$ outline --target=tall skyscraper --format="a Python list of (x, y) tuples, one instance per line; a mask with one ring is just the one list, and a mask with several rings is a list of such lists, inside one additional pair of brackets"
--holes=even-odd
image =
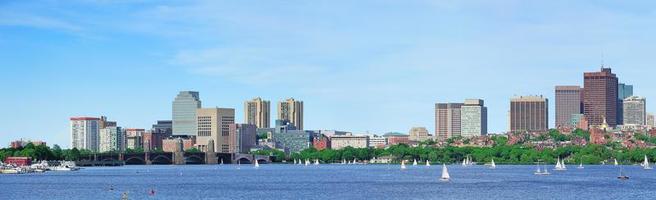
[(600, 72), (588, 72), (584, 73), (584, 114), (590, 125), (594, 125), (597, 126), (602, 124), (605, 118), (608, 125), (612, 127), (617, 126), (618, 88), (618, 79), (616, 75), (612, 73), (611, 69), (602, 67)]
[(623, 102), (623, 124), (629, 126), (640, 126), (647, 125), (646, 101), (644, 97), (632, 96), (627, 98)]
[(230, 125), (234, 124), (235, 110), (231, 108), (202, 108), (197, 110), (197, 122), (198, 126), (196, 142), (201, 151), (208, 151), (211, 147), (207, 146), (212, 140), (214, 144), (213, 151), (221, 153), (229, 153), (230, 149), (229, 143), (230, 137)]
[(79, 149), (85, 149), (93, 151), (98, 151), (99, 142), (100, 118), (92, 117), (70, 117), (71, 137), (71, 147)]
[(511, 99), (510, 104), (510, 119), (509, 123), (511, 132), (520, 131), (539, 132), (548, 130), (548, 99), (541, 96), (519, 96)]
[(449, 138), (453, 137), (457, 137), (461, 136), (461, 111), (462, 103), (437, 103), (435, 109), (435, 114), (436, 134), (437, 138), (443, 141)]
[(199, 93), (194, 91), (181, 91), (176, 97), (173, 103), (172, 121), (173, 135), (196, 135), (197, 131), (196, 116), (196, 110), (201, 108), (201, 102), (199, 97)]
[(617, 123), (622, 125), (624, 120), (623, 116), (624, 112), (623, 111), (623, 100), (632, 96), (633, 96), (633, 86), (622, 83), (618, 83), (618, 90), (617, 113)]
[(244, 119), (246, 124), (252, 124), (257, 126), (257, 128), (270, 128), (270, 102), (257, 97), (258, 98), (245, 102), (245, 107), (244, 109), (245, 117)]
[(298, 130), (304, 130), (303, 127), (303, 101), (297, 101), (292, 98), (290, 98), (278, 103), (278, 120), (287, 120), (291, 122)]
[(472, 137), (479, 136), (487, 134), (487, 107), (484, 106), (484, 101), (481, 99), (466, 99), (461, 107), (461, 137)]
[(581, 88), (578, 86), (555, 86), (555, 101), (556, 116), (555, 123), (556, 127), (567, 126), (571, 126), (571, 120), (573, 115), (581, 113)]
[(125, 137), (124, 133), (121, 129), (121, 127), (109, 126), (104, 128), (100, 129), (99, 136), (99, 152), (120, 151), (125, 150)]

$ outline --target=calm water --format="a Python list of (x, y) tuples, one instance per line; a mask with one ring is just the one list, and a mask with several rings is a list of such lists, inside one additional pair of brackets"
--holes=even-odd
[[(249, 165), (241, 165), (240, 170), (234, 165), (142, 166), (107, 167), (86, 168), (75, 172), (50, 172), (42, 174), (0, 175), (0, 199), (120, 199), (121, 192), (129, 192), (130, 199), (339, 199), (656, 199), (656, 170), (646, 171), (637, 166), (624, 166), (626, 174), (632, 178), (627, 181), (616, 180), (619, 170), (616, 166), (587, 166), (582, 171), (570, 165), (568, 171), (560, 172), (552, 171), (552, 176), (536, 176), (532, 174), (536, 166), (499, 166), (494, 171), (481, 166), (468, 167), (448, 166), (453, 181), (445, 183), (438, 181), (441, 171), (441, 166), (408, 166), (407, 170), (401, 171), (398, 165), (324, 165), (317, 166), (262, 165), (258, 170)], [(154, 196), (149, 196), (148, 191), (152, 188), (157, 192)], [(116, 190), (109, 191), (111, 184)]]

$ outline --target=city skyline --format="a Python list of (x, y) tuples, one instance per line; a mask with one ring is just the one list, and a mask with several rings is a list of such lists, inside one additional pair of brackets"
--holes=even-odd
[[(73, 2), (69, 12), (54, 3), (7, 2), (0, 4), (0, 43), (1, 65), (6, 67), (0, 75), (3, 82), (0, 87), (6, 93), (0, 101), (1, 111), (14, 114), (0, 117), (0, 147), (17, 138), (46, 141), (66, 147), (70, 144), (69, 118), (75, 116), (107, 116), (124, 128), (148, 128), (158, 120), (171, 120), (171, 102), (177, 93), (184, 90), (199, 91), (204, 107), (220, 107), (235, 108), (235, 122), (243, 122), (243, 101), (257, 96), (276, 102), (291, 97), (304, 101), (304, 128), (345, 130), (360, 133), (406, 132), (412, 127), (425, 127), (434, 134), (434, 104), (438, 102), (457, 102), (470, 98), (484, 99), (488, 111), (488, 132), (506, 132), (508, 102), (514, 95), (542, 95), (555, 100), (553, 87), (557, 85), (583, 85), (583, 72), (598, 71), (602, 60), (623, 82), (635, 86), (634, 94), (649, 99), (656, 95), (649, 77), (651, 66), (650, 54), (654, 49), (653, 13), (645, 12), (651, 1), (620, 6), (607, 2), (593, 7), (587, 2), (573, 2), (569, 4), (547, 3), (537, 6), (526, 3), (510, 3), (475, 5), (468, 3), (433, 3), (416, 1), (399, 3), (373, 3), (379, 7), (398, 6), (398, 10), (362, 8), (358, 2), (325, 3), (320, 6), (308, 4), (274, 4), (267, 2), (252, 8), (242, 4), (203, 2), (181, 3), (113, 3)], [(359, 10), (364, 14), (344, 19), (331, 10)], [(237, 12), (210, 12), (203, 7), (216, 8), (220, 6)], [(554, 126), (554, 109), (549, 109), (549, 128)], [(477, 13), (465, 16), (452, 11), (472, 11)], [(242, 24), (229, 21), (239, 14)], [(653, 111), (651, 104), (647, 104), (647, 112)], [(512, 76), (516, 74), (534, 74), (530, 76)], [(317, 15), (303, 18), (309, 12)], [(37, 120), (40, 126), (29, 126)], [(556, 15), (548, 9), (560, 10)], [(553, 100), (548, 107), (556, 108)], [(96, 20), (108, 22), (97, 25)], [(480, 35), (482, 29), (489, 34)]]

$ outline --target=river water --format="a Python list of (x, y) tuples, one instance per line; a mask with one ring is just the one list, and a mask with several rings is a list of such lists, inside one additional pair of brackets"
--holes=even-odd
[[(213, 165), (92, 167), (73, 172), (49, 172), (41, 174), (0, 175), (0, 199), (120, 199), (123, 193), (127, 192), (129, 199), (323, 199), (656, 199), (656, 170), (643, 170), (638, 166), (624, 166), (624, 172), (632, 178), (626, 181), (621, 181), (616, 178), (619, 172), (618, 166), (588, 166), (584, 169), (576, 169), (576, 166), (569, 166), (568, 170), (560, 172), (552, 171), (550, 176), (533, 176), (534, 166), (508, 166), (500, 165), (494, 170), (481, 166), (464, 167), (456, 165), (448, 166), (452, 180), (448, 182), (440, 182), (441, 166), (410, 166), (404, 171), (397, 165), (329, 165), (309, 166), (270, 164), (255, 168), (251, 165)], [(149, 194), (152, 189), (155, 195)]]

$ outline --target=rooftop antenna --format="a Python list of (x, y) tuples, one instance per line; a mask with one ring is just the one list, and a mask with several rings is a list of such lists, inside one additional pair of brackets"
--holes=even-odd
[(603, 70), (604, 66), (604, 53), (602, 49), (601, 56), (601, 67)]

